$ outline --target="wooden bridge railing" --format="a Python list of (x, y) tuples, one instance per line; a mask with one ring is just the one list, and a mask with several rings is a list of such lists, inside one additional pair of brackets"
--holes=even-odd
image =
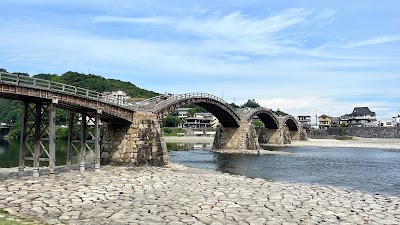
[(134, 110), (134, 104), (127, 103), (119, 100), (119, 99), (105, 95), (101, 93), (91, 90), (70, 85), (52, 81), (30, 77), (26, 75), (14, 74), (10, 73), (0, 72), (0, 83), (9, 84), (25, 87), (29, 87), (31, 88), (47, 90), (60, 93), (73, 95), (80, 97), (94, 100), (107, 103)]

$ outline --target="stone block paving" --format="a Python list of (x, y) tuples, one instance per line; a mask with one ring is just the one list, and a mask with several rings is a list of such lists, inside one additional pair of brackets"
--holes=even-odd
[(8, 169), (0, 169), (0, 207), (12, 214), (30, 218), (50, 224), (140, 224), (152, 225), (163, 224), (175, 225), (194, 224), (198, 225), (209, 224), (215, 225), (224, 224), (282, 224), (286, 225), (305, 224), (400, 224), (400, 201), (398, 197), (386, 197), (364, 193), (360, 191), (310, 185), (268, 181), (261, 179), (255, 179), (219, 173), (192, 171), (188, 169), (143, 167), (139, 168), (104, 166), (99, 174), (89, 170), (83, 173), (76, 170), (69, 171), (64, 168), (57, 168), (57, 176), (55, 180), (50, 180), (44, 175), (34, 180), (29, 174), (19, 178)]

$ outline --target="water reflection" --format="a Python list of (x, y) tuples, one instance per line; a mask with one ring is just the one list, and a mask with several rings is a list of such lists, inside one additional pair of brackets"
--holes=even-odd
[(184, 151), (200, 149), (202, 150), (207, 149), (211, 149), (213, 144), (214, 143), (182, 143), (184, 142), (170, 143), (168, 141), (167, 145), (167, 149), (169, 150), (180, 151)]
[[(19, 162), (19, 148), (20, 144), (19, 144), (18, 140), (12, 140), (0, 139), (0, 167), (7, 168), (13, 167), (17, 167)], [(66, 141), (56, 141), (56, 165), (65, 165), (66, 161), (66, 153), (67, 145)], [(28, 166), (32, 166), (32, 161), (27, 161), (24, 163)], [(47, 166), (49, 162), (40, 162), (41, 165)], [(75, 160), (76, 162), (76, 156), (75, 158), (74, 156), (73, 161)]]

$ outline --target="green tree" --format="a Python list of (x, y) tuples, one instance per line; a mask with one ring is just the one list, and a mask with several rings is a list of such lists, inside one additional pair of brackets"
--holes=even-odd
[(177, 127), (178, 125), (183, 123), (183, 121), (179, 118), (175, 116), (171, 115), (166, 116), (163, 120), (163, 126), (166, 127)]
[(234, 103), (230, 103), (231, 104), (229, 104), (232, 108), (237, 109), (241, 107), (239, 106)]
[(196, 108), (190, 108), (188, 111), (188, 117), (192, 117), (195, 116), (193, 115), (197, 113), (197, 112)]
[(254, 120), (253, 118), (252, 123), (255, 127), (265, 127), (264, 123), (263, 122), (259, 120)]
[(261, 106), (253, 99), (249, 99), (247, 102), (242, 105), (241, 104), (241, 108), (257, 108)]
[(276, 111), (273, 112), (278, 116), (284, 116), (288, 115), (288, 114), (282, 111), (278, 108)]

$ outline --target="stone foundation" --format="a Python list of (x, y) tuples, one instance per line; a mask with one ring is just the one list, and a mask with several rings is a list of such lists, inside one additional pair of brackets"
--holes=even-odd
[(299, 140), (303, 141), (308, 140), (307, 131), (303, 129), (301, 129), (299, 130), (289, 131), (291, 136), (291, 140)]
[(275, 144), (277, 145), (290, 144), (292, 139), (291, 134), (288, 129), (287, 126), (282, 126), (278, 129), (266, 129), (268, 128), (261, 129), (259, 140), (264, 141), (266, 142), (260, 142), (262, 143)]
[(154, 113), (144, 112), (135, 112), (134, 117), (134, 121), (130, 124), (105, 124), (102, 142), (102, 150), (101, 157), (103, 161), (103, 164), (126, 165), (147, 165), (162, 166), (168, 163), (168, 154), (166, 144), (164, 140), (160, 123), (157, 117)]
[(256, 150), (260, 149), (254, 125), (250, 124), (247, 122), (241, 122), (239, 128), (225, 128), (220, 125), (218, 126), (214, 140), (213, 147), (215, 149), (221, 149), (244, 150)]

